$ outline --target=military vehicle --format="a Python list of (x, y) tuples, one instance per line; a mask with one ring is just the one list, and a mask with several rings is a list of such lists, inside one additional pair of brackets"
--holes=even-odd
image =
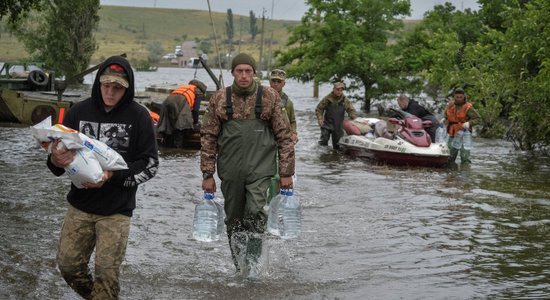
[[(65, 80), (55, 80), (54, 74), (45, 72), (38, 65), (26, 64), (5, 63), (0, 68), (0, 123), (7, 124), (35, 125), (50, 115), (53, 123), (62, 123), (64, 116), (74, 103), (84, 100), (90, 96), (90, 91), (76, 91), (66, 92), (67, 86), (81, 79), (86, 75), (97, 70), (101, 65), (101, 63)], [(180, 130), (169, 136), (158, 136), (158, 142), (160, 146), (171, 148), (187, 148), (196, 149), (200, 148), (200, 133), (196, 130)], [(148, 108), (150, 112), (160, 114), (162, 109), (162, 101), (180, 84), (174, 84), (169, 86), (157, 87), (147, 87), (145, 94), (135, 94), (136, 101)], [(220, 88), (220, 81), (215, 76), (204, 60), (201, 57), (200, 62), (216, 84), (216, 90)], [(208, 90), (205, 101), (201, 103), (200, 114), (204, 114), (208, 103), (208, 99), (212, 96), (213, 92)]]
[(65, 92), (68, 85), (73, 83), (82, 78), (86, 75), (98, 69), (100, 65), (95, 66), (65, 80), (55, 80), (54, 73), (48, 73), (41, 69), (39, 64), (21, 63), (8, 63), (3, 64), (0, 69), (0, 123), (9, 123), (16, 124), (33, 125), (38, 123), (50, 115), (53, 123), (61, 123), (64, 115), (71, 106), (75, 103), (89, 97), (89, 94), (84, 92)]

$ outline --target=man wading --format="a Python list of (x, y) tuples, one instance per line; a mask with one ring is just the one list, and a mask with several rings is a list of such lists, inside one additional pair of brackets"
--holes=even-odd
[(227, 231), (232, 255), (237, 271), (242, 271), (251, 278), (258, 276), (258, 260), (261, 254), (262, 236), (266, 228), (267, 216), (263, 208), (267, 205), (267, 192), (272, 178), (277, 172), (277, 153), (279, 157), (280, 188), (291, 188), (295, 162), (294, 144), (288, 119), (283, 115), (281, 100), (278, 93), (270, 87), (262, 87), (253, 78), (256, 72), (256, 64), (253, 58), (246, 54), (242, 53), (233, 58), (231, 71), (234, 78), (233, 86), (218, 90), (210, 101), (201, 132), (201, 170), (203, 174), (202, 189), (207, 192), (216, 192), (216, 184), (213, 177), (217, 162), (218, 175), (221, 180), (221, 189), (225, 199), (225, 207)]
[[(72, 289), (85, 299), (118, 299), (120, 267), (124, 259), (129, 235), (131, 217), (136, 206), (136, 194), (138, 186), (155, 176), (158, 166), (158, 153), (152, 120), (147, 110), (134, 100), (134, 81), (132, 68), (126, 60), (119, 56), (113, 56), (103, 63), (97, 73), (92, 89), (91, 97), (72, 106), (63, 122), (64, 126), (83, 132), (85, 127), (89, 127), (88, 134), (96, 134), (91, 137), (105, 142), (123, 157), (129, 168), (125, 170), (113, 171), (104, 171), (102, 181), (95, 183), (84, 183), (85, 189), (78, 189), (73, 183), (67, 197), (69, 205), (61, 231), (56, 261), (62, 276)], [(65, 172), (64, 168), (72, 162), (75, 156), (75, 150), (57, 149), (57, 141), (52, 148), (52, 153), (48, 158), (47, 164), (52, 173), (59, 176)], [(90, 273), (89, 262), (95, 248), (94, 275)]]

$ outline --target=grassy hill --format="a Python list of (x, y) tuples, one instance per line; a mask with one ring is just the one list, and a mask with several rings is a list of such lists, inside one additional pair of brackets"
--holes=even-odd
[[(109, 56), (126, 52), (130, 60), (134, 61), (146, 59), (148, 54), (147, 45), (153, 42), (159, 42), (162, 46), (166, 53), (174, 51), (175, 45), (179, 45), (183, 40), (208, 40), (214, 46), (214, 29), (216, 33), (218, 46), (221, 52), (226, 52), (228, 47), (222, 41), (226, 39), (225, 24), (228, 14), (212, 12), (212, 17), (214, 24), (213, 30), (208, 11), (172, 9), (111, 6), (102, 6), (99, 12), (100, 22), (95, 34), (96, 40), (99, 46), (92, 58), (92, 63), (96, 63)], [(11, 35), (1, 29), (6, 27), (0, 24), (0, 61), (18, 60), (27, 58), (28, 54), (22, 45)], [(298, 21), (266, 20), (264, 29), (265, 33), (263, 40), (267, 41), (270, 37), (273, 30), (273, 50), (284, 46), (289, 36), (288, 29), (298, 23)], [(260, 33), (256, 37), (256, 42), (252, 41), (248, 30), (250, 21), (248, 16), (234, 15), (234, 26), (235, 34), (234, 39), (240, 38), (246, 42), (241, 47), (241, 51), (245, 51), (255, 54), (259, 54), (260, 44)], [(259, 18), (256, 22), (261, 29), (261, 19)], [(210, 55), (215, 55), (215, 50), (213, 46)], [(267, 53), (268, 49), (265, 45), (263, 53)], [(240, 46), (234, 45), (235, 51)]]
[[(216, 41), (221, 53), (227, 53), (229, 46), (223, 42), (226, 38), (226, 26), (227, 14), (213, 12), (212, 17), (214, 24), (212, 28), (208, 11), (155, 8), (149, 8), (114, 6), (102, 6), (99, 11), (100, 22), (95, 33), (98, 48), (92, 58), (92, 64), (97, 63), (112, 55), (127, 53), (129, 60), (133, 63), (147, 59), (148, 54), (147, 45), (154, 42), (160, 42), (165, 53), (174, 52), (175, 46), (186, 40), (208, 41), (213, 46), (208, 54), (211, 58), (216, 56), (214, 45), (214, 29), (216, 33)], [(289, 29), (297, 25), (299, 21), (277, 20), (266, 20), (264, 28), (264, 45), (263, 52), (266, 56), (269, 50), (267, 44), (273, 33), (272, 51), (274, 51), (285, 46), (289, 36)], [(243, 40), (242, 45), (234, 45), (234, 51), (245, 51), (259, 58), (261, 36), (258, 34), (253, 42), (249, 30), (249, 24), (250, 20), (248, 16), (234, 15), (234, 40)], [(0, 21), (0, 61), (10, 61), (28, 59), (29, 55), (15, 37), (5, 31), (5, 26)], [(419, 22), (407, 20), (404, 28), (411, 29)], [(257, 18), (257, 25), (261, 29), (261, 18)], [(164, 60), (164, 65), (169, 65), (168, 61)]]

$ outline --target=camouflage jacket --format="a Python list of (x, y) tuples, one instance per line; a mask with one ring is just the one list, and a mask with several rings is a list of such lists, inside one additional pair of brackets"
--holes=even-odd
[(288, 118), (289, 123), (290, 122), (291, 129), (295, 134), (297, 131), (297, 126), (294, 108), (294, 104), (293, 103), (286, 93), (282, 92), (280, 93), (282, 104), (283, 110), (286, 114)]
[(325, 110), (329, 104), (337, 104), (343, 101), (344, 108), (348, 115), (351, 119), (355, 119), (357, 117), (357, 113), (353, 105), (349, 99), (345, 96), (338, 97), (331, 92), (331, 93), (324, 97), (319, 103), (315, 110), (316, 116), (318, 120), (324, 120), (324, 116)]
[[(291, 130), (288, 120), (283, 114), (281, 99), (278, 93), (270, 87), (263, 86), (262, 111), (260, 118), (270, 124), (275, 138), (278, 145), (279, 161), (279, 174), (283, 177), (294, 175), (295, 163), (295, 159), (294, 144), (291, 139)], [(204, 116), (201, 131), (201, 161), (200, 165), (202, 173), (215, 173), (215, 167), (218, 149), (217, 148), (217, 140), (222, 131), (222, 124), (228, 121), (226, 110), (226, 89), (220, 89), (210, 99), (207, 111)], [(233, 119), (255, 119), (255, 110), (256, 92), (244, 99), (232, 92), (233, 112)]]

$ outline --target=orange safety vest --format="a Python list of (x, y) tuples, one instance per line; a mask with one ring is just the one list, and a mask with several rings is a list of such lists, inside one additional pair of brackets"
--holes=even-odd
[(160, 115), (152, 111), (149, 111), (149, 113), (153, 121), (154, 125), (158, 125), (158, 122), (160, 118)]
[(173, 94), (177, 94), (181, 95), (185, 97), (189, 105), (191, 110), (193, 109), (195, 101), (195, 91), (197, 87), (194, 85), (183, 85), (181, 86), (180, 86), (175, 90), (170, 93)]
[(473, 106), (469, 101), (465, 103), (458, 108), (453, 100), (448, 106), (446, 111), (446, 115), (448, 123), (447, 130), (450, 137), (455, 136), (456, 133), (462, 129), (462, 125), (467, 121), (467, 113), (469, 109)]

